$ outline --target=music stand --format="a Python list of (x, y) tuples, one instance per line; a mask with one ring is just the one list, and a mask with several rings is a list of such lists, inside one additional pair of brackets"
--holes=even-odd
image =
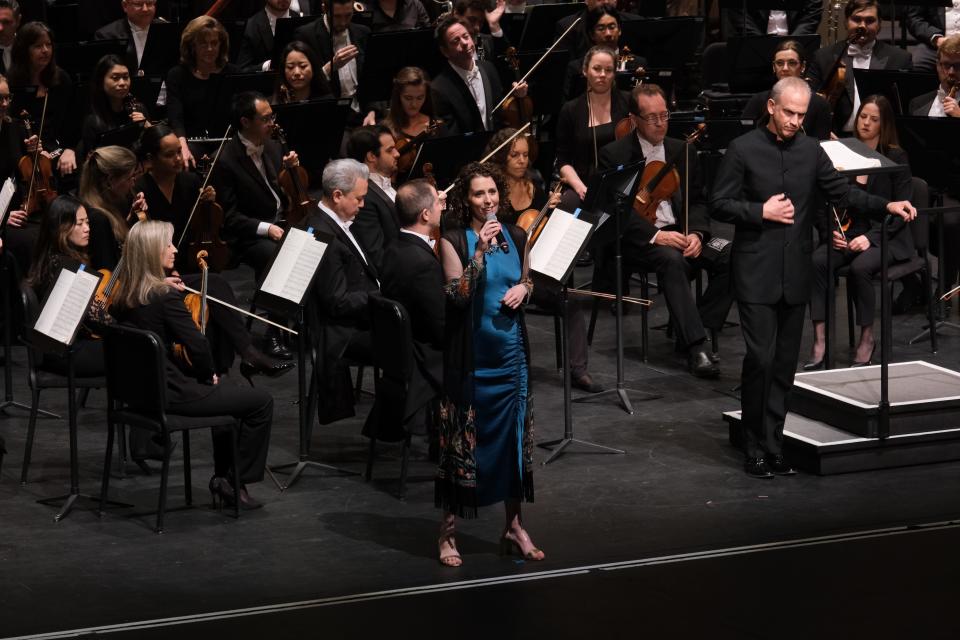
[(159, 95), (165, 81), (164, 77), (156, 75), (146, 75), (131, 78), (131, 92), (138, 100), (151, 109), (151, 116), (156, 116), (155, 112)]
[(392, 92), (393, 78), (400, 69), (407, 66), (418, 66), (434, 77), (442, 66), (447, 64), (445, 58), (439, 54), (435, 43), (432, 28), (415, 29), (370, 33), (364, 53), (364, 63), (358, 79), (358, 99), (361, 104), (389, 100)]
[[(585, 4), (577, 2), (575, 3), (543, 4), (530, 7), (527, 10), (525, 26), (517, 43), (517, 51), (545, 50), (553, 44), (555, 33), (556, 23), (568, 16), (579, 13), (585, 10)], [(569, 51), (571, 42), (577, 29), (566, 36), (565, 42), (558, 45), (558, 49)]]
[(488, 142), (492, 136), (492, 132), (482, 131), (458, 135), (429, 138), (422, 141), (408, 175), (408, 179), (425, 177), (423, 169), (425, 164), (430, 163), (433, 167), (432, 174), (438, 187), (442, 188), (453, 183), (464, 166), (482, 156)]
[(529, 8), (523, 13), (504, 13), (500, 20), (500, 25), (508, 42), (515, 45), (520, 43), (522, 36), (529, 14)]
[[(787, 12), (792, 11), (801, 11), (804, 7), (804, 0), (720, 0), (719, 7), (721, 9), (731, 10), (735, 12), (740, 12), (741, 24), (740, 34), (744, 35), (746, 31), (746, 24), (747, 14), (749, 10), (778, 10)], [(735, 26), (735, 18), (730, 18), (731, 26)]]
[(61, 43), (57, 44), (57, 64), (75, 78), (80, 77), (90, 77), (98, 61), (104, 56), (110, 54), (117, 55), (121, 60), (125, 59), (128, 45), (128, 39), (119, 39), (115, 40), (99, 40)]
[[(141, 59), (140, 68), (142, 75), (165, 75), (167, 71), (179, 64), (179, 48), (182, 32), (185, 25), (174, 22), (160, 22), (154, 21), (150, 26), (148, 36)], [(132, 75), (139, 75), (134, 70), (130, 70)]]
[(256, 91), (265, 96), (268, 100), (273, 93), (279, 73), (275, 71), (219, 75), (217, 79), (217, 85), (211, 111), (207, 115), (208, 131), (217, 132), (224, 131), (230, 123), (232, 102), (237, 94), (248, 91)]
[(634, 54), (644, 57), (651, 68), (668, 68), (679, 70), (693, 60), (705, 37), (705, 25), (703, 17), (669, 17), (622, 21), (620, 44), (628, 46)]
[(131, 150), (139, 140), (144, 128), (142, 121), (141, 123), (131, 123), (99, 134), (95, 148), (106, 146), (120, 146)]
[[(529, 79), (529, 95), (536, 106), (536, 110), (541, 114), (558, 114), (563, 102), (561, 92), (556, 89), (562, 87), (569, 58), (568, 53), (555, 48), (543, 61), (531, 75)], [(527, 73), (542, 56), (545, 51), (525, 51), (518, 53), (519, 69), (520, 77)]]
[(644, 163), (639, 162), (628, 165), (622, 165), (596, 173), (590, 179), (583, 209), (587, 214), (584, 218), (594, 221), (596, 225), (590, 244), (592, 253), (612, 244), (614, 248), (615, 288), (617, 379), (615, 388), (579, 398), (573, 402), (590, 402), (610, 394), (616, 395), (622, 409), (629, 414), (634, 414), (629, 393), (643, 393), (638, 401), (649, 401), (663, 396), (626, 388), (624, 380), (623, 298), (622, 235), (629, 217), (633, 215), (632, 204), (639, 186)]
[(322, 20), (322, 16), (314, 16), (293, 16), (285, 18), (280, 18), (276, 22), (273, 44), (273, 49), (271, 55), (271, 69), (278, 70), (282, 69), (281, 59), (282, 53), (286, 46), (294, 40), (294, 32), (301, 27), (312, 23), (319, 19)]
[[(279, 104), (273, 107), (277, 122), (285, 132), (288, 140), (294, 145), (301, 163), (312, 174), (319, 175), (326, 163), (332, 159), (339, 157), (339, 152), (350, 107), (351, 100), (331, 98), (297, 103)], [(316, 126), (321, 122), (324, 126)]]
[(819, 34), (794, 36), (775, 36), (771, 35), (731, 37), (727, 41), (727, 54), (729, 69), (729, 84), (731, 93), (754, 93), (771, 88), (776, 80), (771, 64), (777, 47), (784, 41), (795, 40), (802, 45), (807, 60), (812, 59), (814, 52), (819, 49), (821, 40)]
[(904, 70), (885, 70), (853, 69), (857, 88), (860, 95), (864, 97), (875, 94), (884, 95), (892, 104), (896, 115), (912, 116), (908, 111), (910, 101), (918, 96), (936, 89), (939, 85), (939, 80), (936, 74), (922, 73)]

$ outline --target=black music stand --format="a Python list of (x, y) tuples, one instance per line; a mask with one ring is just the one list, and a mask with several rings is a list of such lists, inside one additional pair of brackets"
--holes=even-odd
[(936, 89), (939, 85), (939, 80), (936, 74), (922, 73), (904, 70), (885, 70), (853, 69), (856, 84), (859, 94), (865, 97), (874, 94), (884, 95), (891, 103), (897, 115), (911, 116), (908, 110), (910, 101), (918, 96)]
[(131, 123), (99, 134), (95, 148), (114, 145), (132, 149), (139, 140), (144, 128), (142, 121), (141, 123)]
[(156, 116), (157, 100), (166, 79), (159, 74), (131, 77), (131, 93), (141, 102), (149, 107), (151, 111), (151, 116)]
[[(522, 32), (518, 41), (516, 41), (518, 51), (545, 50), (553, 44), (555, 33), (556, 23), (568, 16), (584, 11), (585, 6), (582, 2), (570, 3), (543, 4), (530, 7), (527, 11), (527, 18)], [(558, 45), (558, 49), (569, 51), (575, 29), (565, 37), (565, 41)]]
[(289, 142), (294, 146), (302, 165), (313, 175), (319, 175), (326, 163), (338, 157), (351, 103), (351, 99), (325, 99), (274, 105), (275, 120), (283, 129)]
[(129, 40), (123, 39), (121, 40), (99, 40), (80, 42), (61, 43), (57, 45), (57, 64), (75, 78), (79, 77), (87, 78), (91, 76), (98, 61), (105, 55), (112, 54), (125, 59)]
[(423, 168), (428, 162), (433, 168), (432, 176), (440, 189), (453, 183), (462, 168), (470, 162), (482, 157), (487, 144), (493, 132), (483, 131), (458, 135), (429, 138), (422, 141), (408, 175), (408, 179), (425, 177)]
[(629, 46), (632, 52), (645, 58), (651, 68), (670, 68), (678, 70), (694, 60), (695, 55), (702, 45), (705, 35), (705, 25), (703, 17), (669, 17), (622, 21), (620, 44)]
[[(564, 78), (569, 58), (568, 53), (557, 48), (546, 57), (528, 79), (529, 87), (529, 94), (539, 114), (557, 114), (562, 106), (562, 95), (558, 88), (563, 86)], [(545, 51), (522, 51), (518, 55), (520, 78), (532, 68), (543, 55)], [(506, 88), (511, 88), (509, 83)]]
[(730, 19), (730, 26), (736, 27), (736, 17), (740, 18), (740, 28), (739, 35), (745, 35), (747, 14), (751, 10), (762, 10), (801, 11), (803, 8), (804, 0), (720, 0), (718, 8), (741, 13), (737, 17), (735, 12)]
[(295, 31), (301, 27), (312, 23), (319, 19), (322, 20), (322, 16), (311, 15), (309, 16), (293, 16), (285, 18), (281, 18), (276, 21), (273, 49), (271, 57), (271, 69), (276, 70), (282, 70), (281, 57), (283, 51), (288, 44), (293, 41)]
[(149, 76), (154, 75), (165, 75), (172, 68), (178, 65), (180, 61), (180, 42), (183, 29), (185, 25), (174, 22), (160, 22), (154, 21), (150, 26), (148, 36), (141, 59), (140, 68), (143, 74), (138, 74), (131, 70), (131, 75)]
[[(308, 397), (312, 390), (308, 389), (306, 353), (309, 347), (307, 337), (308, 326), (306, 308), (320, 265), (318, 264), (311, 277), (310, 282), (300, 300), (294, 301), (258, 289), (254, 297), (254, 304), (292, 320), (296, 326), (298, 347), (298, 400), (299, 452), (297, 461), (267, 467), (267, 472), (281, 491), (285, 491), (299, 480), (304, 471), (310, 468), (331, 470), (341, 473), (350, 473), (310, 459), (310, 448), (313, 420), (310, 414)], [(334, 241), (333, 237), (308, 228), (307, 232), (312, 234), (317, 239), (329, 245)], [(285, 483), (280, 483), (274, 472), (292, 469)], [(280, 243), (265, 273), (269, 274), (272, 267), (284, 245)]]
[(265, 96), (268, 100), (273, 93), (279, 73), (275, 71), (257, 72), (219, 75), (216, 80), (217, 86), (211, 112), (208, 113), (207, 122), (211, 132), (217, 133), (224, 131), (231, 122), (231, 110), (233, 98), (240, 93), (248, 91), (255, 91)]
[(529, 14), (529, 9), (522, 13), (504, 13), (500, 20), (500, 26), (504, 33), (504, 35), (511, 44), (515, 45), (520, 43), (522, 36)]
[(433, 78), (447, 61), (439, 54), (431, 28), (370, 33), (364, 54), (364, 63), (358, 79), (358, 99), (361, 104), (389, 100), (392, 92), (393, 78), (400, 69), (407, 66), (416, 66), (422, 68)]
[(615, 388), (579, 398), (573, 402), (590, 402), (611, 394), (616, 395), (622, 409), (629, 414), (634, 414), (629, 393), (642, 394), (637, 400), (644, 401), (659, 399), (661, 395), (626, 388), (624, 378), (623, 295), (622, 236), (629, 218), (634, 215), (632, 205), (639, 186), (644, 162), (622, 165), (597, 173), (590, 179), (583, 210), (589, 213), (584, 218), (593, 220), (596, 226), (590, 245), (592, 252), (612, 244), (614, 248), (615, 288), (617, 380)]
[(771, 64), (777, 47), (783, 42), (789, 40), (796, 40), (802, 45), (807, 60), (811, 60), (814, 54), (820, 47), (821, 40), (819, 34), (794, 36), (776, 36), (772, 35), (731, 37), (727, 41), (727, 55), (729, 67), (729, 85), (731, 93), (754, 93), (771, 88), (776, 81)]
[[(960, 122), (953, 118), (938, 118), (899, 116), (896, 121), (901, 145), (908, 154), (913, 174), (926, 180), (930, 186), (934, 201), (942, 204), (944, 193), (955, 192), (960, 181), (960, 157), (957, 153), (960, 143)], [(939, 319), (932, 329), (936, 332), (941, 326), (960, 330), (960, 324), (944, 320), (944, 302), (938, 299), (946, 289), (943, 282), (945, 246), (944, 241), (943, 218), (940, 214), (937, 221), (938, 239), (938, 272), (936, 293), (938, 300)], [(910, 339), (909, 345), (925, 339), (932, 328), (927, 325), (921, 333)]]

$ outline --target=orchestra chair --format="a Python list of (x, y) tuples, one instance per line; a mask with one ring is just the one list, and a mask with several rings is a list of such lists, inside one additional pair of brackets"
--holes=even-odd
[(402, 443), (398, 499), (403, 500), (405, 496), (411, 437), (411, 431), (403, 427), (410, 381), (416, 364), (413, 354), (412, 334), (408, 315), (401, 303), (376, 295), (370, 295), (368, 304), (370, 309), (375, 393), (374, 406), (368, 417), (364, 431), (370, 440), (367, 463), (364, 478), (368, 483), (371, 479), (376, 453), (377, 440), (396, 442), (398, 437)]
[(729, 81), (729, 64), (727, 56), (727, 42), (714, 42), (706, 46), (702, 52), (701, 65), (701, 85), (703, 89), (710, 89), (717, 85), (726, 85)]
[[(32, 344), (28, 336), (28, 329), (34, 326), (40, 313), (40, 304), (33, 289), (23, 283), (20, 288), (22, 307), (21, 342), (27, 346), (28, 366), (28, 381), (31, 392), (31, 400), (27, 434), (24, 451), (20, 482), (25, 486), (32, 455), (32, 451), (38, 416), (41, 411), (39, 407), (40, 393), (45, 389), (68, 389), (70, 382), (68, 376), (54, 371), (43, 365), (43, 353)], [(79, 396), (90, 389), (100, 389), (106, 386), (105, 378), (101, 376), (91, 377), (73, 376), (73, 384)], [(70, 430), (76, 430), (76, 415), (68, 416)]]
[[(239, 421), (232, 416), (188, 417), (169, 412), (166, 407), (166, 356), (163, 344), (156, 333), (117, 324), (105, 328), (104, 349), (108, 403), (108, 431), (100, 499), (100, 516), (108, 496), (112, 453), (115, 432), (118, 426), (147, 430), (160, 438), (166, 452), (162, 465), (155, 533), (162, 533), (166, 509), (170, 456), (173, 449), (171, 433), (180, 431), (183, 453), (184, 491), (187, 506), (192, 506), (192, 488), (189, 434), (191, 430), (230, 427), (232, 431), (233, 458), (238, 460)], [(241, 487), (238, 466), (233, 467), (233, 487)], [(234, 517), (239, 518), (240, 500), (235, 500)]]

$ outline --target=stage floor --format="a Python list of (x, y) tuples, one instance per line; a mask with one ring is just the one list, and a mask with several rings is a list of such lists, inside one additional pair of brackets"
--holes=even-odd
[[(502, 516), (498, 508), (485, 509), (478, 520), (461, 523), (458, 541), (465, 565), (451, 571), (435, 561), (438, 513), (433, 506), (432, 466), (425, 461), (423, 443), (415, 443), (407, 501), (396, 500), (397, 449), (383, 445), (372, 485), (355, 476), (308, 472), (298, 485), (281, 494), (268, 480), (252, 489), (267, 506), (236, 521), (204, 506), (206, 482), (212, 470), (209, 441), (197, 435), (193, 446), (195, 509), (169, 512), (163, 536), (152, 533), (153, 516), (141, 515), (154, 509), (159, 478), (136, 475), (112, 482), (112, 497), (136, 504), (136, 509), (108, 513), (102, 520), (82, 507), (56, 525), (53, 510), (34, 500), (64, 493), (69, 483), (65, 421), (40, 419), (28, 485), (18, 485), (27, 416), (16, 410), (0, 420), (9, 451), (0, 476), (0, 638), (331, 598), (357, 615), (292, 616), (270, 623), (206, 625), (204, 637), (306, 637), (298, 631), (335, 637), (370, 637), (349, 626), (359, 619), (409, 627), (417, 637), (491, 637), (486, 623), (471, 627), (474, 617), (539, 615), (542, 624), (525, 632), (523, 637), (570, 637), (576, 628), (602, 630), (614, 637), (638, 637), (637, 631), (672, 628), (652, 624), (678, 612), (678, 606), (648, 607), (658, 592), (684, 598), (685, 585), (699, 596), (689, 606), (711, 599), (697, 586), (699, 565), (667, 565), (639, 574), (612, 589), (578, 589), (575, 580), (546, 581), (528, 589), (521, 580), (477, 598), (484, 589), (456, 589), (456, 583), (486, 579), (511, 579), (610, 563), (953, 520), (960, 516), (960, 464), (949, 463), (825, 477), (804, 474), (762, 482), (743, 474), (741, 455), (729, 445), (722, 413), (739, 407), (730, 391), (737, 385), (743, 344), (737, 327), (720, 334), (722, 377), (717, 380), (694, 380), (661, 331), (651, 331), (651, 352), (646, 364), (639, 362), (639, 312), (626, 316), (627, 383), (632, 389), (661, 393), (661, 399), (635, 403), (636, 415), (624, 414), (611, 398), (573, 406), (577, 437), (626, 450), (625, 456), (572, 452), (536, 472), (536, 503), (525, 508), (525, 524), (548, 558), (539, 564), (498, 557)], [(897, 591), (916, 580), (935, 580), (941, 593), (957, 594), (956, 571), (920, 574), (924, 562), (890, 562), (889, 571), (867, 573), (811, 546), (801, 562), (784, 562), (784, 581), (809, 570), (825, 582), (850, 584), (842, 606), (829, 606), (830, 619), (852, 621), (873, 615), (915, 617), (916, 606), (898, 613), (890, 607)], [(819, 594), (806, 592), (802, 612), (780, 601), (787, 627), (771, 630), (769, 616), (755, 616), (749, 593), (775, 588), (749, 561), (732, 554), (717, 571), (740, 573), (738, 581), (711, 581), (725, 607), (717, 619), (712, 637), (804, 637), (790, 621), (820, 601)], [(562, 434), (562, 391), (554, 363), (553, 320), (530, 314), (528, 324), (533, 351), (532, 373), (538, 440), (554, 439)], [(359, 474), (363, 470), (367, 442), (358, 434), (371, 400), (364, 398), (357, 418), (314, 429), (315, 458)], [(81, 490), (97, 493), (105, 439), (105, 394), (94, 391), (80, 417)], [(281, 379), (257, 381), (276, 395), (276, 414), (269, 458), (273, 465), (294, 460), (297, 452), (294, 374)], [(904, 345), (925, 323), (921, 315), (894, 318), (895, 360), (924, 360), (946, 368), (960, 368), (960, 332), (942, 331), (939, 354), (930, 354), (926, 344)], [(435, 603), (462, 615), (434, 616), (430, 609), (375, 602), (349, 609), (343, 596), (433, 585), (453, 587)], [(596, 379), (609, 387), (615, 381), (613, 318), (603, 305), (590, 365)], [(554, 612), (582, 603), (584, 615), (600, 614), (592, 627), (569, 626), (534, 601), (543, 588), (557, 596)], [(933, 551), (919, 537), (890, 536), (881, 552), (893, 559)], [(646, 605), (617, 617), (601, 602), (607, 594), (626, 590)], [(924, 615), (922, 630), (898, 637), (939, 637), (937, 622), (947, 611), (939, 607)], [(15, 398), (26, 402), (25, 353), (15, 351)], [(171, 470), (170, 505), (183, 504), (179, 448)], [(64, 393), (46, 392), (42, 407), (64, 412)], [(650, 325), (666, 320), (665, 303), (657, 296)], [(853, 637), (855, 627), (831, 635), (829, 626), (807, 637)], [(121, 637), (189, 637), (178, 633), (133, 634)], [(955, 528), (937, 534), (957, 539)], [(236, 375), (226, 384), (246, 384)], [(693, 621), (701, 609), (687, 611)]]

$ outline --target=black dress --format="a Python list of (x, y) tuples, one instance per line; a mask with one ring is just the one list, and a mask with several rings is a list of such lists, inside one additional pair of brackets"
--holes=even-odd
[(166, 104), (169, 123), (179, 137), (198, 137), (219, 136), (223, 132), (210, 130), (214, 122), (217, 92), (220, 76), (240, 73), (241, 69), (232, 63), (227, 63), (219, 73), (211, 74), (207, 80), (197, 78), (187, 66), (181, 64), (170, 69), (166, 79), (167, 98)]
[(192, 172), (182, 172), (176, 175), (171, 201), (166, 196), (150, 173), (146, 173), (136, 182), (135, 191), (144, 193), (150, 219), (170, 222), (174, 227), (174, 243), (178, 242), (186, 224), (187, 219), (198, 197), (202, 183), (200, 176)]
[[(79, 137), (80, 114), (75, 113), (71, 108), (74, 101), (74, 84), (68, 73), (58, 67), (56, 74), (56, 83), (48, 89), (48, 94), (45, 119), (44, 115), (44, 98), (21, 93), (16, 90), (24, 87), (11, 87), (16, 102), (11, 107), (11, 113), (20, 114), (24, 109), (28, 112), (35, 127), (40, 127), (41, 121), (45, 124), (42, 137), (44, 149), (50, 152), (58, 148), (70, 149), (74, 148)], [(36, 135), (40, 131), (34, 131)]]
[[(132, 124), (130, 117), (122, 108), (119, 112), (111, 110), (109, 113), (103, 114), (90, 113), (85, 118), (82, 126), (80, 139), (76, 151), (78, 165), (82, 166), (88, 154), (100, 146), (100, 135)], [(143, 114), (149, 118), (148, 113)], [(126, 148), (132, 148), (131, 144)]]
[(611, 119), (609, 123), (589, 128), (589, 113), (586, 94), (569, 101), (563, 105), (559, 114), (556, 131), (557, 157), (557, 165), (561, 167), (568, 165), (572, 166), (581, 180), (587, 185), (595, 170), (595, 161), (602, 147), (615, 140), (615, 127), (618, 122), (629, 115), (629, 96), (621, 91), (614, 91), (611, 96), (610, 113)]

